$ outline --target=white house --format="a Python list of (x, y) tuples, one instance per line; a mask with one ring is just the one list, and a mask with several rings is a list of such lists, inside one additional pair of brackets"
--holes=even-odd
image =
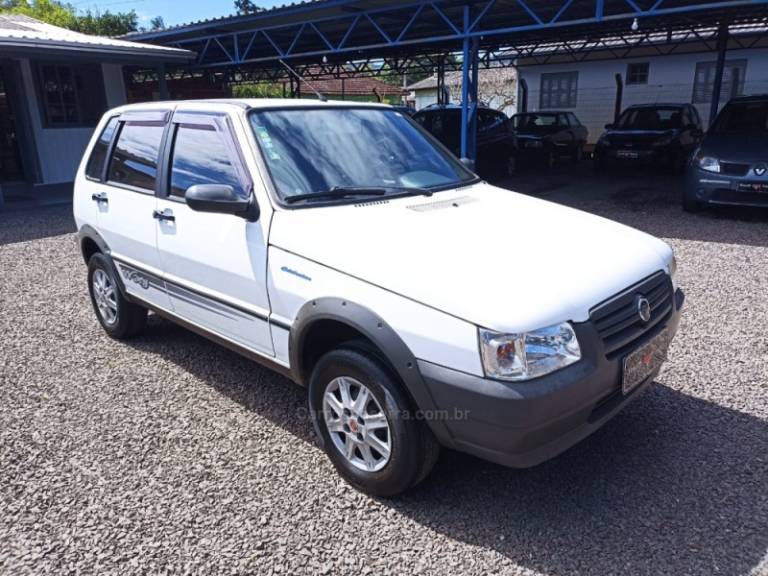
[(3, 195), (36, 196), (61, 184), (71, 183), (84, 150), (101, 115), (108, 109), (126, 103), (123, 69), (124, 65), (160, 66), (166, 63), (187, 62), (195, 55), (189, 51), (82, 34), (43, 23), (25, 16), (0, 14), (0, 208)]
[[(478, 76), (478, 97), (481, 102), (492, 108), (504, 111), (508, 115), (514, 114), (516, 110), (517, 88), (517, 74), (515, 68), (497, 68), (495, 69), (480, 69)], [(409, 98), (417, 111), (430, 105), (437, 103), (438, 78), (436, 74), (411, 85), (406, 88), (412, 94)], [(450, 94), (451, 102), (457, 103), (461, 102), (461, 87), (462, 73), (458, 71), (445, 72), (445, 85)]]
[[(577, 62), (563, 62), (540, 65), (521, 65), (518, 70), (522, 93), (527, 85), (527, 100), (521, 93), (520, 100), (526, 99), (528, 111), (560, 109), (573, 112), (589, 130), (589, 142), (594, 143), (604, 130), (604, 125), (613, 121), (617, 90), (616, 74), (620, 76), (623, 86), (622, 109), (630, 105), (648, 103), (694, 103), (706, 128), (708, 122), (715, 74), (717, 54), (711, 51), (698, 51), (660, 56), (656, 53), (639, 54), (635, 50), (625, 58)], [(720, 97), (720, 106), (734, 95), (768, 93), (768, 47), (750, 49), (731, 49), (727, 51)]]

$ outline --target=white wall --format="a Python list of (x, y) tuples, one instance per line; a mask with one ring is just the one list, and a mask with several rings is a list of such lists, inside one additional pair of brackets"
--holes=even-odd
[[(713, 62), (716, 58), (715, 53), (699, 53), (668, 56), (645, 57), (580, 63), (567, 63), (537, 66), (526, 66), (518, 69), (518, 75), (528, 83), (528, 111), (538, 111), (540, 102), (540, 78), (542, 73), (579, 71), (578, 84), (577, 107), (572, 110), (589, 129), (589, 142), (594, 143), (604, 130), (604, 125), (613, 121), (614, 106), (616, 90), (615, 74), (621, 74), (625, 82), (627, 64), (633, 62), (650, 62), (648, 85), (624, 85), (622, 108), (635, 104), (659, 102), (692, 103), (695, 70), (697, 62)], [(768, 49), (752, 50), (729, 50), (726, 60), (747, 60), (743, 94), (768, 93)], [(703, 122), (707, 126), (709, 115), (709, 103), (696, 105)]]
[[(42, 184), (49, 184), (73, 181), (76, 171), (92, 133), (94, 127), (72, 128), (44, 128), (36, 86), (29, 59), (21, 59), (20, 63), (25, 95), (27, 99), (30, 120), (42, 174)], [(111, 108), (126, 103), (121, 65), (102, 64), (106, 94), (107, 106)]]

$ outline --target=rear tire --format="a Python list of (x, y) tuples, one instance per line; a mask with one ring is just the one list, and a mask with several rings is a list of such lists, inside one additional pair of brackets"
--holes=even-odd
[(119, 340), (132, 338), (140, 334), (145, 327), (147, 316), (147, 309), (127, 301), (121, 291), (117, 282), (115, 269), (108, 258), (101, 253), (96, 253), (90, 257), (88, 265), (88, 282), (89, 292), (94, 311), (102, 327), (109, 336)]
[(411, 401), (390, 369), (374, 354), (368, 352), (369, 347), (364, 343), (353, 342), (327, 353), (318, 361), (311, 376), (309, 388), (309, 404), (315, 427), (322, 441), (324, 449), (339, 474), (356, 489), (375, 496), (393, 496), (406, 491), (427, 476), (437, 460), (439, 445), (426, 424), (418, 418)]

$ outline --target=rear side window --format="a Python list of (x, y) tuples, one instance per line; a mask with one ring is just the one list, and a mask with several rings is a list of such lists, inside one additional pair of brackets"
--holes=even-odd
[(154, 191), (157, 175), (159, 152), (164, 130), (164, 125), (159, 123), (126, 122), (120, 131), (113, 155), (110, 163), (108, 180), (115, 183), (122, 184), (148, 191)]
[(118, 117), (113, 117), (108, 121), (101, 134), (94, 146), (86, 166), (86, 175), (90, 178), (100, 180), (102, 177), (104, 165), (112, 138), (116, 130), (118, 123)]
[(246, 195), (222, 135), (212, 127), (204, 126), (188, 126), (181, 124), (178, 128), (175, 135), (172, 158), (170, 185), (170, 194), (174, 196), (183, 197), (190, 186), (201, 184), (219, 184), (232, 186), (239, 195)]

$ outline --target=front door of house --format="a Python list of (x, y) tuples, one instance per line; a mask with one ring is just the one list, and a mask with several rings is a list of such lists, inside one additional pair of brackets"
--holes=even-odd
[(10, 96), (8, 92), (8, 75), (5, 68), (0, 64), (0, 182), (6, 182), (22, 180), (24, 176), (23, 172), (15, 117)]

